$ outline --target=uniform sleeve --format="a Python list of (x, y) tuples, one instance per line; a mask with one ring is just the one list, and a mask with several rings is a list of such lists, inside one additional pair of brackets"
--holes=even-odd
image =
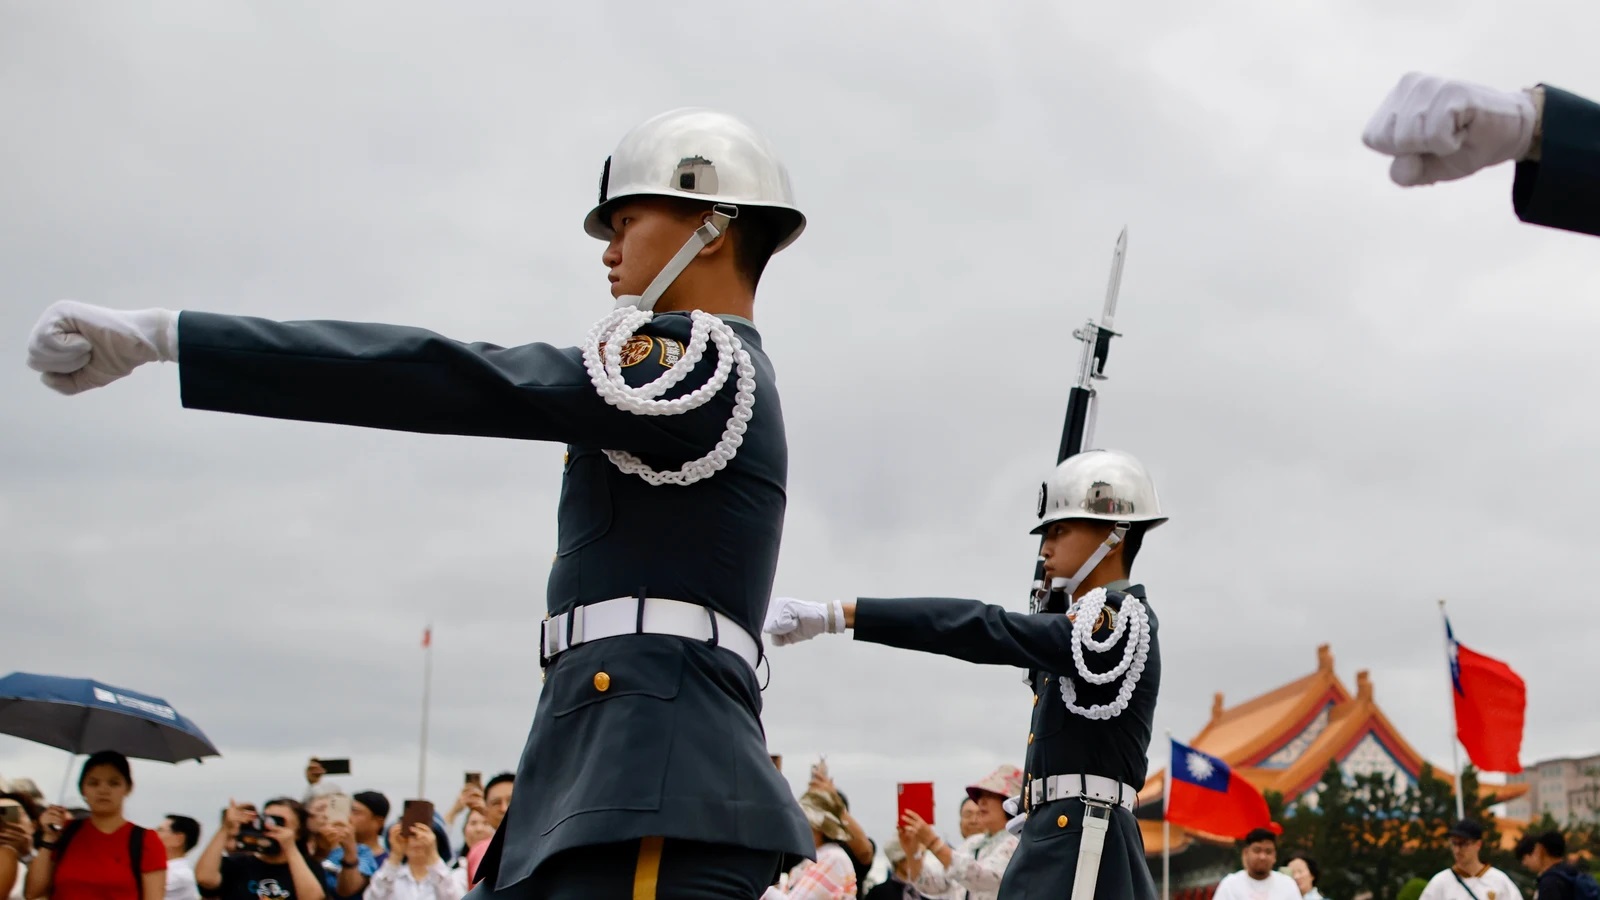
[(1543, 85), (1545, 97), (1542, 118), (1539, 160), (1518, 163), (1513, 188), (1513, 204), (1519, 219), (1527, 223), (1600, 236), (1600, 105), (1568, 92)]
[(1019, 841), (1016, 836), (1008, 834), (1004, 840), (995, 846), (992, 852), (981, 858), (974, 858), (970, 853), (952, 854), (952, 860), (948, 872), (948, 877), (972, 892), (997, 893), (1008, 865)]
[[(584, 444), (625, 451), (699, 457), (716, 444), (731, 410), (736, 378), (730, 375), (722, 394), (692, 412), (670, 416), (637, 416), (609, 405), (594, 390), (578, 348), (536, 343), (510, 348), (453, 341), (421, 328), (328, 321), (287, 322), (186, 311), (179, 318), (179, 370), (184, 407), (250, 415), (425, 433), (468, 435)], [(628, 384), (639, 387), (661, 375), (682, 343), (650, 332), (648, 325), (631, 344), (638, 361), (621, 369)], [(703, 384), (718, 355), (711, 344), (700, 363), (686, 379), (663, 396), (671, 400)]]
[[(1062, 614), (1024, 614), (970, 600), (931, 598), (907, 599), (884, 599), (860, 598), (856, 604), (854, 638), (900, 648), (937, 653), (979, 664), (1005, 665), (1068, 674), (1076, 672), (1072, 647), (1073, 620)], [(1095, 672), (1111, 669), (1122, 656), (1126, 636), (1103, 652), (1085, 649), (1083, 655), (1086, 665)], [(1094, 632), (1096, 640), (1103, 640), (1112, 633), (1110, 625), (1103, 625)], [(1125, 602), (1139, 602), (1128, 597)]]
[(164, 871), (168, 868), (166, 850), (162, 843), (159, 835), (153, 829), (146, 829), (142, 836), (143, 845), (140, 862), (141, 871), (145, 873)]

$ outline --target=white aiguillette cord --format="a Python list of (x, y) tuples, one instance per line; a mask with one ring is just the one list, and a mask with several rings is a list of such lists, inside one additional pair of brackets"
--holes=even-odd
[[(621, 471), (638, 476), (653, 485), (687, 485), (711, 477), (735, 458), (754, 412), (755, 371), (750, 356), (729, 324), (710, 314), (694, 309), (689, 346), (679, 360), (658, 378), (638, 387), (629, 386), (621, 373), (621, 350), (632, 336), (653, 318), (653, 307), (663, 293), (706, 245), (718, 237), (737, 214), (737, 208), (719, 204), (713, 208), (712, 219), (697, 229), (640, 296), (626, 295), (617, 299), (617, 307), (591, 329), (582, 348), (585, 366), (597, 391), (607, 403), (635, 415), (681, 415), (708, 403), (723, 388), (733, 367), (738, 367), (733, 411), (717, 444), (706, 455), (670, 472), (658, 472), (629, 452), (605, 450), (607, 457)], [(706, 384), (673, 401), (658, 398), (685, 379), (702, 359), (708, 342), (716, 343), (717, 363)]]

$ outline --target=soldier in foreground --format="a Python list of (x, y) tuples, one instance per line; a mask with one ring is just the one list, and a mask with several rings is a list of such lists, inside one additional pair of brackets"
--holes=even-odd
[(1389, 171), (1395, 184), (1410, 187), (1457, 179), (1505, 162), (1517, 163), (1512, 194), (1514, 212), (1523, 222), (1600, 236), (1600, 104), (1543, 83), (1527, 90), (1505, 91), (1419, 73), (1404, 76), (1372, 116), (1362, 136), (1367, 147), (1395, 158)]
[(1047, 580), (1064, 579), (1070, 607), (1025, 614), (967, 599), (866, 599), (818, 603), (779, 597), (764, 628), (780, 646), (854, 628), (855, 639), (945, 655), (976, 663), (1027, 668), (1035, 693), (1021, 794), (1015, 801), (1020, 840), (1000, 885), (999, 898), (1046, 896), (1085, 900), (1153, 900), (1157, 891), (1145, 863), (1142, 837), (1132, 812), (1139, 786), (1144, 783), (1160, 675), (1158, 623), (1141, 586), (1130, 583), (1129, 572), (1147, 531), (1165, 521), (1152, 480), (1139, 460), (1121, 451), (1089, 450), (1067, 458), (1042, 486), (1035, 533), (1044, 535), (1042, 553)]
[(564, 442), (568, 449), (539, 655), (548, 675), (519, 768), (512, 803), (479, 868), (481, 898), (755, 898), (792, 860), (816, 854), (809, 825), (767, 753), (760, 719), (759, 630), (774, 576), (786, 499), (787, 444), (773, 370), (752, 320), (755, 289), (769, 257), (798, 237), (806, 222), (792, 199), (787, 172), (767, 142), (738, 118), (709, 110), (674, 110), (628, 133), (603, 169), (600, 200), (585, 220), (586, 232), (602, 241), (616, 309), (597, 324), (582, 346), (463, 344), (417, 328), (329, 321), (291, 322), (159, 309), (124, 312), (65, 301), (49, 307), (30, 338), (28, 360), (49, 386), (67, 395), (106, 385), (148, 362), (177, 362), (185, 407), (405, 431)]

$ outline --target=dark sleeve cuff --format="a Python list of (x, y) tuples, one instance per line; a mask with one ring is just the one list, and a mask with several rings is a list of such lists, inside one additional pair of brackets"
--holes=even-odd
[(1600, 105), (1568, 92), (1542, 84), (1545, 93), (1539, 161), (1518, 163), (1513, 189), (1513, 205), (1519, 219), (1526, 223), (1600, 236)]

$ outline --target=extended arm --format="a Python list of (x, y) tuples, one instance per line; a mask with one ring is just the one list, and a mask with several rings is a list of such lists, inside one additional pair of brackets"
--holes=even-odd
[[(286, 322), (184, 311), (178, 324), (178, 357), (184, 406), (261, 416), (419, 432), (584, 443), (618, 450), (699, 456), (716, 441), (730, 406), (716, 402), (679, 416), (638, 416), (611, 406), (597, 394), (578, 350), (537, 343), (510, 348), (454, 341), (420, 328), (330, 321)], [(658, 338), (652, 338), (642, 360), (622, 370), (631, 385), (645, 384), (666, 370)], [(692, 387), (705, 379), (693, 372), (686, 380)], [(715, 352), (709, 349), (700, 370), (714, 360)]]
[(1543, 106), (1540, 131), (1532, 154), (1517, 164), (1513, 192), (1513, 203), (1517, 216), (1524, 222), (1593, 235), (1600, 235), (1600, 104), (1556, 88), (1542, 85), (1539, 94)]

